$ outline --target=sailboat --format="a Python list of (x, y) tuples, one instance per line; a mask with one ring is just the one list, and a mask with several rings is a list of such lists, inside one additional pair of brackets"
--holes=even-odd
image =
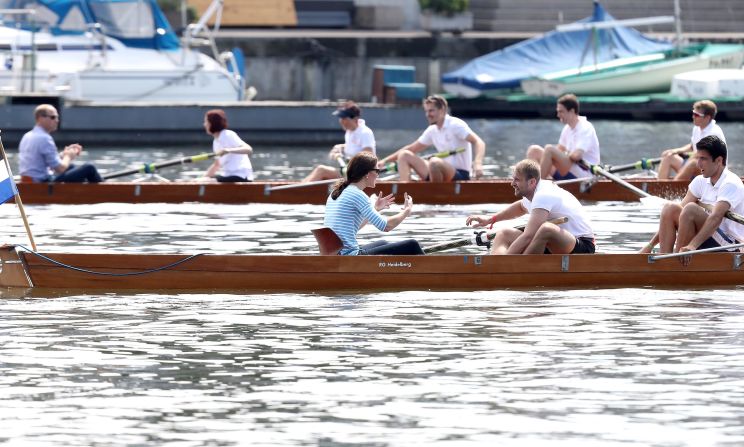
[(209, 101), (236, 101), (244, 98), (245, 90), (244, 62), (240, 52), (217, 53), (213, 39), (206, 44), (215, 50), (211, 57), (193, 48), (190, 44), (196, 42), (201, 32), (207, 30), (206, 21), (215, 14), (219, 17), (222, 1), (215, 0), (199, 24), (188, 28), (184, 42), (175, 34), (155, 0), (0, 0), (0, 63), (0, 95), (40, 95), (61, 96), (67, 100), (96, 103), (151, 102), (179, 103)]

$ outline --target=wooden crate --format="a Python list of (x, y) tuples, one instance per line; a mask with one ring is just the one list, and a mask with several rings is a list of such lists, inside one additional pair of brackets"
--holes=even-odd
[[(225, 0), (222, 18), (222, 25), (229, 26), (297, 26), (297, 16), (293, 0)], [(196, 9), (199, 15), (203, 15), (212, 0), (188, 0), (188, 4)], [(212, 24), (213, 20), (208, 23)]]

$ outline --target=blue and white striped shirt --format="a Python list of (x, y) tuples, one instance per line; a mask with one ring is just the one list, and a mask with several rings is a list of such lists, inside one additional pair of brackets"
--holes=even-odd
[(357, 233), (365, 220), (383, 232), (387, 224), (386, 219), (378, 213), (370, 203), (369, 198), (366, 194), (354, 185), (348, 185), (335, 201), (330, 195), (327, 200), (324, 221), (324, 226), (331, 228), (339, 237), (343, 243), (343, 247), (338, 254), (345, 255), (359, 255), (359, 245), (356, 238)]

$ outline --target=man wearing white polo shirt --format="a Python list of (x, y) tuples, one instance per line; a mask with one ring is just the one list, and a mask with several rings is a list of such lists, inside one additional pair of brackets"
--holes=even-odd
[[(430, 125), (417, 140), (408, 145), (401, 148), (379, 162), (381, 167), (390, 162), (397, 161), (401, 181), (410, 181), (412, 170), (425, 181), (436, 182), (447, 182), (461, 180), (471, 180), (471, 171), (475, 178), (480, 178), (483, 173), (482, 165), (486, 149), (484, 141), (462, 120), (448, 114), (448, 105), (446, 99), (437, 95), (432, 95), (423, 100), (423, 106), (428, 121)], [(435, 157), (426, 160), (416, 154), (433, 145), (438, 152), (447, 152), (461, 149), (465, 150), (443, 158)]]
[[(480, 227), (530, 214), (529, 219), (523, 232), (513, 228), (505, 228), (498, 231), (492, 241), (491, 254), (575, 254), (595, 252), (595, 244), (593, 231), (580, 203), (572, 194), (556, 185), (552, 181), (540, 179), (540, 166), (533, 160), (526, 159), (519, 162), (514, 169), (512, 185), (516, 196), (522, 198), (493, 216), (471, 215), (466, 220), (466, 225)], [(547, 221), (559, 217), (567, 217), (568, 221), (560, 226)]]
[[(663, 151), (661, 155), (662, 159), (658, 171), (658, 178), (665, 179), (672, 177), (672, 172), (676, 172), (674, 180), (689, 180), (700, 173), (695, 162), (694, 156), (690, 154), (695, 152), (696, 143), (706, 136), (713, 135), (717, 136), (722, 142), (727, 143), (723, 132), (714, 119), (717, 113), (717, 106), (713, 101), (707, 100), (702, 100), (694, 103), (692, 111), (692, 118), (694, 124), (690, 143), (680, 147)], [(683, 154), (692, 156), (686, 159), (682, 157)]]
[[(658, 232), (640, 252), (648, 254), (658, 242), (661, 253), (682, 252), (705, 248), (720, 247), (744, 241), (744, 226), (725, 218), (727, 210), (744, 215), (744, 185), (739, 177), (726, 168), (727, 158), (726, 144), (717, 136), (712, 135), (703, 138), (697, 142), (696, 163), (701, 172), (689, 185), (687, 194), (681, 203), (667, 203), (662, 209)], [(698, 201), (713, 206), (713, 210), (709, 213), (697, 204)], [(684, 264), (689, 263), (689, 258), (680, 258)]]
[(544, 147), (537, 145), (532, 145), (527, 149), (526, 158), (534, 160), (539, 163), (541, 171), (541, 177), (545, 179), (550, 178), (554, 180), (565, 180), (593, 176), (590, 172), (580, 167), (577, 163), (582, 160), (591, 165), (600, 164), (600, 151), (599, 144), (595, 129), (585, 116), (579, 116), (579, 100), (574, 94), (567, 94), (558, 98), (556, 106), (556, 115), (564, 125), (557, 145), (548, 144)]

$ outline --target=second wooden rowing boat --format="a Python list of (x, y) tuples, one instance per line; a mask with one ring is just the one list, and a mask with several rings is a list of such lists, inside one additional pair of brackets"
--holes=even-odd
[(350, 291), (376, 292), (386, 290), (491, 290), (507, 288), (533, 289), (540, 288), (598, 288), (631, 287), (707, 288), (715, 286), (738, 286), (744, 284), (744, 272), (741, 267), (743, 254), (737, 253), (704, 253), (694, 255), (689, 265), (685, 266), (676, 259), (655, 259), (650, 255), (632, 254), (479, 256), (475, 255), (383, 256), (257, 255), (105, 254), (48, 253), (42, 255), (27, 252), (17, 247), (1, 247), (0, 252), (0, 287), (9, 287), (69, 290), (233, 291), (267, 293), (283, 292)]
[[(328, 185), (314, 185), (298, 188), (272, 191), (273, 187), (288, 184), (287, 182), (262, 182), (231, 184), (169, 183), (115, 183), (88, 184), (62, 183), (57, 184), (37, 183), (20, 183), (18, 187), (23, 202), (27, 204), (88, 204), (112, 202), (125, 203), (179, 203), (190, 202), (236, 204), (259, 203), (302, 204), (325, 204), (329, 191)], [(380, 182), (373, 192), (392, 193), (402, 202), (404, 192), (408, 192), (417, 204), (453, 204), (507, 203), (516, 200), (510, 180), (504, 179), (443, 183), (411, 182)], [(561, 185), (581, 199), (589, 201), (638, 201), (638, 195), (610, 181), (600, 180), (592, 184), (586, 185), (579, 182)], [(627, 181), (631, 184), (650, 194), (666, 198), (679, 198), (685, 194), (688, 182), (647, 178), (635, 178)]]

